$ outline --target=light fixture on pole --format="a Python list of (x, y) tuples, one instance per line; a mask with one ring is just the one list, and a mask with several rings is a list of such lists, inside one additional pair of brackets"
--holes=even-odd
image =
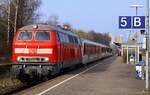
[(136, 17), (138, 14), (138, 8), (140, 8), (145, 7), (143, 5), (135, 4), (134, 5), (130, 5), (131, 8), (135, 8), (136, 10)]

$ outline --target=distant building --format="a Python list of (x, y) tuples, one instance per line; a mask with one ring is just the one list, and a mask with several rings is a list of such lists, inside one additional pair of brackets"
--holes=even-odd
[(123, 36), (121, 35), (117, 36), (116, 36), (114, 40), (115, 40), (116, 43), (123, 43)]
[(111, 33), (109, 31), (109, 36), (111, 39), (111, 43), (110, 44), (114, 43), (113, 42), (113, 37)]

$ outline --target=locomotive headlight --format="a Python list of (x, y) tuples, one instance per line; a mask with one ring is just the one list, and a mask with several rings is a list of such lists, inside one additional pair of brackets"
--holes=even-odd
[(20, 62), (24, 61), (24, 58), (18, 57), (17, 56), (17, 61)]
[(37, 29), (38, 27), (38, 25), (33, 25), (33, 29)]
[(49, 58), (47, 57), (45, 58), (44, 59), (45, 62), (49, 62)]
[(19, 57), (17, 57), (17, 61), (20, 61), (22, 59)]

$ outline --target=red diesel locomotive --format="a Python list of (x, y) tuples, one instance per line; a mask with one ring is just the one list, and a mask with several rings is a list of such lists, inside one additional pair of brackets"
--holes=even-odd
[(12, 63), (12, 72), (19, 78), (23, 79), (23, 81), (26, 77), (27, 79), (31, 77), (32, 79), (35, 75), (41, 78), (46, 78), (49, 76), (54, 75), (60, 73), (62, 69), (78, 64), (86, 64), (88, 63), (111, 55), (112, 50), (107, 46), (87, 40), (83, 39), (81, 40), (79, 37), (69, 30), (64, 29), (58, 26), (54, 26), (42, 24), (34, 24), (32, 25), (24, 26), (17, 31), (13, 42)]
[(32, 75), (44, 76), (53, 75), (58, 73), (64, 68), (66, 68), (72, 66), (76, 64), (80, 64), (82, 62), (81, 47), (81, 41), (79, 37), (72, 32), (68, 31), (70, 30), (65, 30), (62, 28), (57, 26), (53, 26), (40, 24), (36, 24), (34, 25), (30, 25), (20, 28), (17, 32), (13, 42), (12, 62), (12, 69), (15, 74), (15, 75), (20, 76), (27, 75), (34, 76)]

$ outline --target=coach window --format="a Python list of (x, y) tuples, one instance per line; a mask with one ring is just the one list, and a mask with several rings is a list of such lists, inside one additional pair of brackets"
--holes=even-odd
[(85, 54), (88, 54), (88, 45), (84, 43), (85, 45), (84, 44)]
[(19, 35), (18, 40), (31, 40), (32, 38), (32, 32), (31, 32), (23, 31), (25, 32), (20, 32)]
[(83, 51), (85, 55), (86, 53), (86, 44), (84, 42), (84, 46), (83, 50), (85, 51)]
[(104, 48), (102, 48), (102, 54), (104, 52)]

